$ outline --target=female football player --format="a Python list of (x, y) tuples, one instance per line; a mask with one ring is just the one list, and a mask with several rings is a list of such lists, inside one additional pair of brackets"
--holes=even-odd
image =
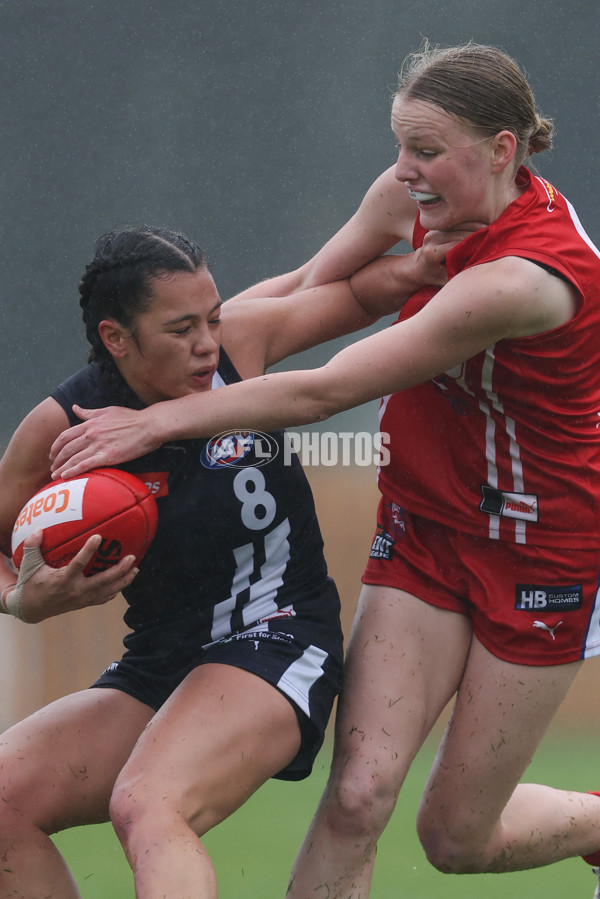
[[(600, 254), (585, 233), (570, 203), (548, 182), (523, 165), (527, 157), (551, 147), (552, 123), (537, 112), (530, 86), (513, 59), (493, 47), (470, 45), (415, 53), (402, 73), (392, 110), (392, 127), (398, 142), (398, 162), (375, 182), (357, 213), (304, 269), (247, 292), (284, 292), (350, 273), (403, 238), (417, 248), (427, 235), (469, 221), (485, 224), (447, 254), (448, 281), (441, 289), (420, 289), (404, 306), (398, 323), (343, 350), (321, 369), (280, 373), (138, 412), (79, 412), (86, 420), (55, 444), (57, 471), (77, 472), (98, 464), (113, 464), (174, 437), (193, 437), (231, 426), (268, 428), (314, 421), (381, 396), (380, 428), (391, 435), (391, 462), (378, 474), (382, 500), (347, 658), (331, 777), (293, 871), (288, 896), (368, 896), (377, 842), (390, 816), (412, 760), (448, 701), (454, 697), (453, 712), (425, 788), (418, 814), (418, 832), (430, 862), (444, 872), (503, 872), (539, 866), (582, 853), (600, 861), (600, 800), (596, 796), (519, 783), (532, 756), (585, 658), (600, 653), (600, 430)], [(397, 260), (373, 261), (350, 280), (362, 303), (386, 290)]]
[[(159, 510), (158, 530), (138, 573), (130, 556), (105, 572), (86, 578), (82, 573), (101, 541), (94, 535), (68, 566), (57, 570), (44, 565), (40, 550), (41, 532), (29, 537), (17, 579), (6, 558), (0, 561), (1, 610), (31, 623), (88, 605), (105, 603), (122, 590), (127, 600), (125, 655), (108, 666), (92, 688), (66, 696), (12, 728), (0, 738), (0, 896), (75, 897), (78, 889), (49, 835), (69, 827), (111, 819), (133, 870), (137, 897), (217, 897), (216, 873), (198, 837), (228, 816), (268, 778), (301, 779), (310, 773), (341, 678), (342, 642), (337, 591), (327, 573), (310, 487), (295, 456), (285, 451), (285, 433), (257, 434), (246, 431), (204, 440), (176, 440), (123, 466), (154, 486)], [(19, 426), (0, 464), (0, 547), (9, 555), (12, 525), (22, 505), (50, 479), (49, 449), (60, 432), (77, 421), (72, 406), (100, 407), (117, 404), (139, 410), (165, 400), (221, 390), (312, 344), (373, 323), (383, 309), (360, 305), (345, 281), (292, 300), (247, 300), (223, 306), (201, 249), (178, 233), (147, 227), (110, 233), (102, 237), (80, 283), (80, 302), (91, 351), (90, 363), (54, 390)], [(407, 297), (419, 276), (423, 283), (445, 277), (436, 255), (449, 239), (443, 234), (431, 252), (406, 260)], [(389, 305), (398, 308), (403, 299), (396, 294)]]

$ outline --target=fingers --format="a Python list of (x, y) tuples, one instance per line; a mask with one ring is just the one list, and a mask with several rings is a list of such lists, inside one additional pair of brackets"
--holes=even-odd
[(68, 443), (80, 437), (84, 434), (84, 424), (76, 425), (61, 432), (53, 443), (50, 449), (50, 459), (54, 459), (64, 447)]
[(102, 412), (102, 410), (92, 409), (87, 409), (78, 405), (79, 404), (73, 404), (72, 409), (77, 416), (83, 420), (86, 421), (94, 417)]
[(43, 537), (43, 531), (38, 529), (24, 541), (23, 548), (23, 555), (18, 574), (17, 586), (19, 587), (25, 584), (39, 568), (43, 566), (45, 562), (40, 549)]
[(69, 451), (63, 455), (63, 459), (66, 460), (75, 453), (85, 449), (87, 442), (87, 438), (85, 422), (102, 414), (103, 409), (89, 410), (74, 404), (71, 408), (78, 417), (84, 422), (67, 429), (60, 434), (58, 436), (51, 446), (49, 456), (50, 460), (54, 460), (62, 454), (66, 446), (69, 445)]
[(43, 539), (43, 531), (41, 528), (37, 528), (35, 531), (26, 538), (23, 544), (24, 548), (29, 547), (41, 547)]
[(89, 449), (87, 437), (84, 430), (85, 425), (78, 425), (63, 432), (59, 435), (52, 445), (49, 457), (55, 467), (63, 465), (74, 456), (79, 453), (84, 453)]
[(92, 560), (102, 542), (102, 538), (100, 534), (95, 534), (88, 538), (84, 545), (68, 564), (68, 566), (75, 574), (82, 573), (87, 566)]
[(91, 447), (85, 447), (85, 449), (73, 455), (72, 443), (68, 443), (68, 448), (60, 452), (51, 464), (51, 476), (53, 480), (60, 478), (73, 478), (93, 469), (103, 467), (111, 465), (105, 453), (96, 452), (92, 452)]
[[(90, 537), (79, 551), (70, 561), (66, 567), (68, 576), (76, 577), (83, 573), (93, 559), (103, 539), (99, 533)], [(105, 586), (113, 580), (118, 580), (124, 575), (128, 574), (134, 565), (135, 555), (127, 555), (116, 564), (96, 574), (86, 577), (87, 584), (96, 587)]]
[(135, 567), (135, 556), (127, 555), (115, 565), (98, 573), (87, 576), (82, 573), (92, 559), (101, 541), (100, 535), (93, 535), (86, 543), (73, 559), (63, 568), (56, 570), (55, 597), (51, 600), (52, 608), (45, 616), (61, 614), (65, 612), (105, 604), (114, 598), (133, 581), (139, 569)]
[(102, 539), (98, 534), (91, 536), (70, 562), (64, 567), (55, 569), (45, 564), (40, 548), (43, 532), (38, 530), (24, 541), (23, 558), (15, 587), (4, 599), (6, 611), (27, 623), (36, 623), (53, 616), (94, 605), (106, 604), (131, 584), (138, 572), (133, 555), (127, 555), (115, 565), (94, 575), (85, 576), (84, 571), (96, 554)]
[[(77, 589), (78, 598), (77, 607), (83, 607), (106, 604), (132, 583), (139, 570), (135, 565), (135, 558), (132, 554), (123, 558), (120, 562), (104, 571), (86, 577), (82, 575), (82, 569), (77, 566), (81, 580), (73, 580), (73, 587)], [(74, 558), (70, 564), (75, 563)]]

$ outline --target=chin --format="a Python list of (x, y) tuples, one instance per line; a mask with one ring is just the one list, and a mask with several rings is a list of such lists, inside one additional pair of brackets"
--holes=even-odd
[(423, 206), (419, 205), (420, 220), (424, 223), (434, 219), (438, 224), (442, 219), (447, 219), (449, 214), (447, 209), (441, 201), (435, 205), (429, 206)]
[(461, 223), (472, 220), (458, 214), (454, 214), (441, 207), (431, 207), (425, 210), (420, 210), (420, 219), (422, 226), (429, 230), (444, 230), (448, 231), (458, 228)]

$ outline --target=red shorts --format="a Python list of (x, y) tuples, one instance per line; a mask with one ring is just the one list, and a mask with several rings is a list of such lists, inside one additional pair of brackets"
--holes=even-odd
[(413, 515), (383, 496), (379, 504), (377, 529), (362, 582), (404, 590), (430, 604), (470, 616), (474, 634), (491, 653), (508, 662), (527, 665), (550, 665), (567, 663), (600, 654), (600, 550), (565, 549), (514, 544), (457, 532), (445, 526)]

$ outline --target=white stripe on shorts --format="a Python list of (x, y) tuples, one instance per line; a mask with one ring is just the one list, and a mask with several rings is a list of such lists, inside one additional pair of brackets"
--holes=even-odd
[(323, 665), (328, 655), (325, 651), (317, 647), (310, 645), (299, 658), (284, 673), (276, 685), (287, 695), (310, 717), (309, 698), (309, 692), (312, 686), (323, 673)]

